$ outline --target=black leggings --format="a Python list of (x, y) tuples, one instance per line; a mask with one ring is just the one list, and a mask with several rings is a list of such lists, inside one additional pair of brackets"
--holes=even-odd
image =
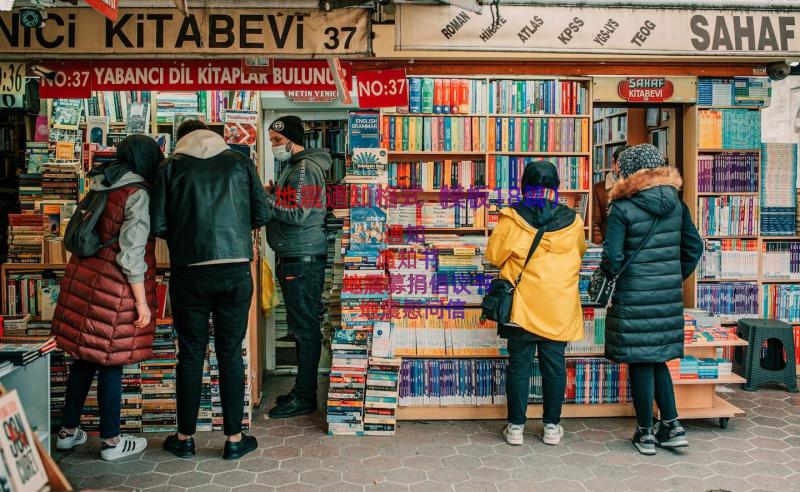
[(678, 418), (671, 376), (665, 363), (629, 363), (629, 372), (631, 389), (637, 422), (640, 427), (653, 427), (653, 400), (658, 406), (661, 420), (669, 421)]

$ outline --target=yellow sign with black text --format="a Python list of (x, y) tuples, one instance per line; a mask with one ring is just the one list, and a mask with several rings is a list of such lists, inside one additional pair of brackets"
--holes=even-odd
[(164, 55), (245, 55), (297, 57), (303, 55), (366, 55), (370, 53), (370, 20), (366, 9), (341, 9), (326, 13), (317, 10), (265, 9), (248, 8), (242, 9), (192, 9), (190, 15), (185, 17), (174, 8), (120, 9), (116, 21), (112, 21), (89, 9), (47, 9), (47, 22), (43, 28), (26, 28), (21, 25), (18, 12), (0, 12), (0, 56), (29, 55), (63, 57), (95, 55), (143, 55), (156, 57)]

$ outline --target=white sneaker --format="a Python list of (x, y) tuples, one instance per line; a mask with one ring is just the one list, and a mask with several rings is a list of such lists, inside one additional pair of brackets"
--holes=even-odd
[(101, 458), (107, 461), (111, 461), (136, 454), (145, 450), (147, 446), (147, 439), (140, 437), (136, 437), (125, 434), (121, 434), (119, 443), (115, 446), (111, 446), (104, 442), (101, 447)]
[(558, 445), (560, 442), (564, 434), (563, 428), (558, 424), (547, 424), (544, 426), (544, 430), (542, 438), (543, 442), (548, 445)]
[(76, 446), (86, 443), (88, 439), (87, 434), (78, 427), (71, 435), (64, 430), (61, 430), (57, 435), (57, 449), (62, 450), (69, 450)]
[(524, 441), (524, 437), (523, 433), (524, 427), (523, 425), (515, 425), (510, 423), (505, 426), (503, 430), (503, 434), (507, 443), (511, 445), (518, 446), (522, 445)]

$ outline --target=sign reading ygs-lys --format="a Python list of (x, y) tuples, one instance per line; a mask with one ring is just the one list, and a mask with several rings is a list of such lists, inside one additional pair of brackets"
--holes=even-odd
[(193, 9), (188, 17), (173, 8), (118, 9), (116, 22), (105, 18), (92, 9), (73, 9), (48, 9), (46, 25), (41, 28), (26, 28), (21, 25), (19, 12), (0, 12), (0, 53), (20, 53), (62, 57), (76, 55), (162, 55), (169, 54), (196, 55), (202, 54), (275, 56), (309, 54), (368, 54), (370, 29), (368, 11), (364, 9), (338, 9), (326, 14), (318, 10), (236, 8), (232, 9)]
[(673, 94), (673, 83), (662, 77), (634, 77), (619, 82), (618, 87), (618, 93), (621, 98), (631, 102), (662, 102), (668, 100)]
[(775, 55), (800, 56), (800, 23), (796, 12), (780, 11), (778, 6), (771, 10), (748, 11), (728, 9), (699, 10), (681, 9), (500, 5), (499, 15), (490, 13), (493, 9), (485, 9), (479, 14), (452, 6), (402, 4), (397, 6), (395, 41), (397, 50), (427, 50), (496, 51), (645, 54), (680, 55), (747, 55), (758, 56)]

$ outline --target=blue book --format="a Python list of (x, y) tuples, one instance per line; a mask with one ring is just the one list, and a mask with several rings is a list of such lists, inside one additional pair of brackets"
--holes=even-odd
[(359, 148), (380, 148), (379, 117), (379, 113), (375, 112), (351, 112), (349, 115), (349, 147), (350, 151)]
[(432, 151), (432, 119), (429, 117), (423, 117), (423, 134), (424, 138), (423, 143), (423, 151)]
[(509, 143), (509, 151), (513, 151), (517, 150), (515, 146), (516, 142), (515, 141), (515, 134), (516, 118), (509, 118), (509, 123), (508, 127), (509, 133), (508, 139)]
[(452, 117), (444, 117), (444, 151), (452, 151)]
[(408, 79), (409, 85), (409, 111), (412, 113), (418, 113), (422, 112), (422, 79), (414, 77)]
[(502, 151), (502, 119), (498, 117), (495, 120), (496, 129), (495, 130), (495, 141), (494, 143), (495, 147), (495, 151)]
[(389, 150), (393, 151), (397, 150), (396, 147), (396, 117), (390, 115), (389, 120)]

